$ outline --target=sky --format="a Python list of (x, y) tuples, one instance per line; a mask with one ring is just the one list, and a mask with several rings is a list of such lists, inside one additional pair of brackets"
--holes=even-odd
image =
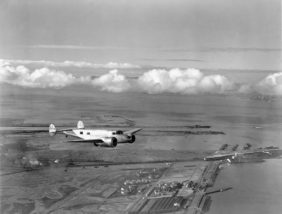
[(195, 0), (97, 0), (5, 0), (0, 2), (0, 25), (1, 29), (0, 42), (0, 58), (9, 59), (52, 60), (81, 60), (99, 63), (104, 62), (114, 61), (176, 67), (188, 67), (222, 69), (258, 69), (281, 70), (281, 2), (277, 0), (207, 0), (203, 1)]

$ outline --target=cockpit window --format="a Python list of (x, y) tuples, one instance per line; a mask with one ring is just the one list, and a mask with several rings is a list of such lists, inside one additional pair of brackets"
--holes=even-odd
[(119, 130), (115, 132), (117, 133), (115, 134), (123, 134), (123, 131)]

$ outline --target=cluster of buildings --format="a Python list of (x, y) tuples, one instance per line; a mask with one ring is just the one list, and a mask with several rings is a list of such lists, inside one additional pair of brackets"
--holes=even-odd
[(159, 178), (160, 178), (165, 168), (154, 168), (152, 169), (142, 169), (137, 172), (135, 177), (133, 179), (129, 179), (125, 180), (120, 188), (120, 194), (123, 195), (131, 195), (139, 193), (143, 193), (144, 190), (147, 189), (149, 184)]

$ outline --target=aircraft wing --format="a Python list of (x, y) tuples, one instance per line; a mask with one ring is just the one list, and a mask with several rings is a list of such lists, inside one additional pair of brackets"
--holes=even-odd
[(130, 131), (125, 131), (124, 134), (126, 134), (130, 135), (134, 134), (139, 131), (143, 129), (139, 128), (135, 128), (137, 129), (128, 130)]
[(67, 128), (65, 129), (61, 129), (57, 130), (57, 132), (70, 131), (74, 130), (71, 128)]
[(103, 141), (104, 140), (94, 139), (88, 139), (86, 140), (82, 139), (79, 139), (75, 140), (70, 140), (66, 142), (70, 142), (85, 143), (102, 143)]

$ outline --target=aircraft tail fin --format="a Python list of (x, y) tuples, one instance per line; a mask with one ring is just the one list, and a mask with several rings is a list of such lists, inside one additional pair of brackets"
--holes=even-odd
[(56, 133), (56, 128), (54, 124), (50, 124), (49, 128), (49, 132), (50, 136), (54, 136)]
[(83, 121), (78, 121), (77, 126), (78, 129), (84, 129), (84, 125)]

